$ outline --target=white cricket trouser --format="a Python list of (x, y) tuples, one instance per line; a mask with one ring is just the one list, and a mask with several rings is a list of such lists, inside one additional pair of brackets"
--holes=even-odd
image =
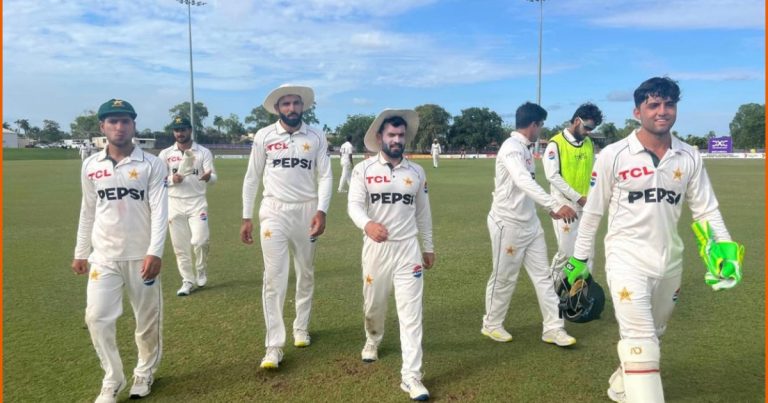
[(87, 304), (85, 318), (93, 344), (105, 373), (103, 385), (116, 385), (124, 381), (123, 367), (116, 341), (116, 321), (121, 316), (123, 308), (123, 287), (127, 290), (136, 321), (135, 340), (138, 350), (138, 361), (133, 375), (148, 377), (154, 374), (159, 365), (162, 353), (162, 292), (160, 275), (156, 277), (154, 285), (148, 286), (144, 284), (140, 272), (143, 260), (115, 262), (91, 262), (87, 292)]
[(401, 375), (404, 380), (413, 377), (420, 380), (422, 376), (421, 370), (422, 362), (422, 332), (423, 261), (418, 242), (416, 237), (399, 241), (386, 241), (378, 244), (365, 236), (362, 253), (364, 310), (365, 320), (365, 331), (368, 339), (378, 344), (382, 340), (385, 328), (388, 300), (393, 284), (399, 322), (402, 359)]
[(652, 278), (628, 268), (611, 268), (607, 271), (607, 281), (613, 303), (616, 318), (619, 325), (621, 339), (644, 339), (658, 343), (660, 338), (665, 332), (667, 323), (673, 311), (680, 292), (681, 274), (662, 279)]
[[(578, 217), (573, 223), (567, 223), (563, 220), (552, 220), (554, 230), (558, 245), (558, 249), (553, 258), (550, 268), (557, 273), (560, 273), (562, 269), (573, 254), (581, 217), (581, 211), (577, 209)], [(590, 273), (593, 273), (594, 251), (594, 243), (588, 259), (587, 264)]]
[(433, 163), (433, 167), (437, 168), (438, 166), (439, 158), (439, 154), (434, 154), (432, 155)]
[[(487, 285), (485, 302), (486, 313), (482, 320), (485, 327), (491, 329), (502, 327), (515, 289), (521, 265), (523, 264), (534, 286), (543, 320), (543, 332), (564, 327), (564, 320), (560, 318), (558, 309), (559, 299), (555, 293), (554, 286), (546, 256), (547, 250), (543, 230), (539, 224), (536, 234), (521, 239), (519, 229), (494, 219), (489, 213), (487, 222), (491, 239), (493, 258), (493, 269)], [(526, 228), (525, 232), (531, 231)]]
[(194, 283), (196, 279), (195, 268), (199, 272), (207, 268), (210, 235), (208, 221), (208, 211), (206, 197), (181, 198), (169, 197), (169, 229), (179, 271), (184, 282)]
[(286, 333), (283, 317), (283, 310), (288, 283), (290, 264), (290, 256), (292, 253), (297, 282), (295, 295), (296, 305), (296, 316), (292, 329), (308, 331), (314, 284), (314, 266), (315, 242), (311, 242), (309, 233), (312, 217), (317, 213), (317, 200), (300, 203), (283, 203), (271, 198), (267, 198), (262, 201), (259, 211), (261, 244), (264, 263), (264, 271), (262, 299), (266, 329), (266, 347), (283, 347), (285, 343)]
[(342, 171), (341, 175), (338, 188), (338, 192), (342, 192), (349, 188), (349, 182), (350, 184), (352, 165), (350, 164), (345, 164), (341, 163)]

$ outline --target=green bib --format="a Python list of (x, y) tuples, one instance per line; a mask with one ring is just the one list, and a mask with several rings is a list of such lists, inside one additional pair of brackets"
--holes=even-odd
[(569, 185), (583, 196), (586, 196), (589, 190), (591, 174), (594, 160), (594, 152), (592, 140), (587, 136), (579, 147), (572, 144), (565, 138), (561, 132), (554, 136), (550, 141), (555, 142), (558, 148), (559, 156), (560, 174)]

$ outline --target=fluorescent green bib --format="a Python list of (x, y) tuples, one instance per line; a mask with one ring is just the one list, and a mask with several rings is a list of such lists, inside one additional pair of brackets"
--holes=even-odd
[(562, 133), (558, 133), (550, 141), (557, 143), (559, 155), (560, 173), (566, 182), (575, 190), (579, 192), (582, 196), (586, 196), (589, 190), (591, 173), (594, 160), (594, 152), (592, 140), (587, 136), (579, 147), (572, 144), (564, 137)]

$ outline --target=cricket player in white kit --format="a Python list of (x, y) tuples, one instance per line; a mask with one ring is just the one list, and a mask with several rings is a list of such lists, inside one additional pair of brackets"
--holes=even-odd
[[(587, 102), (578, 107), (570, 121), (570, 125), (561, 132), (551, 138), (545, 150), (542, 160), (546, 177), (550, 184), (550, 193), (558, 202), (568, 205), (576, 211), (577, 215), (569, 224), (562, 220), (552, 219), (553, 225), (558, 246), (558, 250), (552, 260), (550, 267), (553, 272), (557, 274), (561, 273), (562, 268), (573, 254), (573, 250), (578, 230), (582, 208), (586, 203), (594, 157), (594, 147), (589, 135), (598, 126), (602, 123), (602, 113), (596, 105)], [(588, 266), (592, 273), (592, 259), (589, 259)]]
[(433, 161), (433, 166), (434, 168), (438, 168), (439, 161), (439, 157), (442, 151), (441, 146), (438, 141), (437, 139), (434, 139), (432, 144), (431, 147), (431, 153)]
[(104, 150), (87, 158), (83, 163), (81, 173), (82, 201), (72, 270), (78, 274), (88, 273), (86, 320), (92, 341), (105, 373), (97, 403), (114, 402), (126, 383), (123, 368), (116, 341), (116, 322), (123, 309), (123, 289), (127, 291), (136, 320), (135, 339), (138, 350), (138, 361), (134, 370), (134, 382), (130, 392), (132, 399), (147, 396), (162, 355), (162, 293), (159, 275), (167, 227), (167, 195), (165, 183), (166, 168), (159, 159), (131, 144), (135, 133), (135, 111), (127, 101), (113, 99), (101, 105), (98, 112), (101, 130), (109, 142)]
[(346, 141), (340, 148), (340, 162), (342, 170), (338, 188), (338, 192), (341, 193), (346, 192), (346, 190), (349, 186), (353, 161), (352, 156), (354, 152), (354, 148), (351, 142), (352, 138), (351, 136), (347, 136)]
[(545, 192), (534, 179), (535, 167), (533, 156), (529, 148), (537, 139), (547, 115), (543, 108), (533, 103), (525, 103), (518, 108), (516, 114), (516, 129), (502, 145), (497, 155), (495, 167), (495, 186), (491, 210), (487, 219), (492, 247), (493, 269), (486, 288), (485, 305), (486, 309), (481, 330), (482, 334), (498, 342), (509, 342), (513, 337), (504, 329), (503, 325), (522, 264), (533, 282), (543, 320), (542, 341), (564, 347), (575, 344), (576, 340), (565, 332), (563, 319), (559, 317), (558, 305), (559, 299), (555, 292), (548, 261), (544, 233), (536, 213), (535, 203), (545, 208), (553, 218), (570, 222), (575, 216), (574, 210)]
[(263, 180), (264, 191), (259, 212), (259, 227), (264, 266), (262, 298), (266, 328), (266, 353), (260, 367), (267, 369), (277, 368), (282, 360), (286, 334), (283, 318), (283, 309), (288, 281), (291, 253), (296, 273), (296, 316), (293, 326), (294, 346), (305, 347), (310, 345), (309, 325), (314, 283), (314, 257), (317, 237), (324, 232), (327, 212), (331, 199), (333, 179), (325, 134), (302, 123), (302, 114), (305, 106), (312, 107), (315, 95), (310, 87), (283, 85), (270, 93), (262, 105), (266, 110), (281, 117), (279, 121), (260, 130), (256, 133), (243, 185), (243, 221), (240, 232), (241, 240), (247, 244), (252, 244), (254, 202)]
[[(682, 260), (683, 244), (676, 230), (683, 204), (687, 202), (697, 222), (710, 229), (711, 242), (701, 252), (703, 257), (732, 246), (742, 250), (720, 260), (714, 265), (708, 265), (707, 282), (715, 289), (730, 288), (740, 281), (743, 249), (733, 242), (726, 228), (701, 157), (697, 149), (681, 141), (669, 132), (675, 123), (680, 92), (676, 82), (668, 78), (655, 77), (644, 82), (634, 92), (635, 105), (634, 116), (640, 121), (641, 127), (622, 140), (603, 148), (596, 162), (573, 257), (564, 270), (570, 282), (588, 274), (584, 261), (589, 256), (602, 215), (608, 210), (608, 226), (605, 242), (607, 280), (621, 337), (618, 343), (619, 367), (610, 378), (608, 394), (612, 400), (623, 402), (663, 402), (664, 398), (659, 370), (660, 353), (659, 342), (679, 296), (683, 264)], [(728, 265), (736, 270), (729, 274)]]
[(169, 228), (178, 268), (182, 278), (182, 286), (177, 292), (177, 296), (189, 296), (195, 283), (200, 288), (207, 284), (207, 265), (210, 233), (208, 223), (208, 207), (206, 197), (207, 187), (215, 183), (217, 179), (212, 152), (192, 140), (192, 127), (188, 118), (176, 116), (171, 125), (176, 142), (171, 146), (161, 151), (158, 157), (168, 166), (169, 174), (167, 179), (169, 202)]
[[(377, 154), (357, 164), (353, 171), (348, 200), (348, 212), (355, 225), (365, 233), (362, 255), (363, 284), (366, 343), (361, 355), (364, 362), (372, 362), (378, 360), (378, 347), (383, 337), (389, 296), (393, 287), (399, 321), (402, 354), (401, 387), (414, 400), (429, 400), (429, 393), (422, 383), (422, 318), (423, 270), (433, 266), (435, 259), (432, 237), (432, 225), (426, 178), (423, 168), (403, 157), (404, 148), (414, 137), (419, 125), (419, 117), (416, 111), (387, 109), (380, 113), (368, 129), (365, 138), (366, 149)], [(423, 253), (416, 238), (421, 234)]]

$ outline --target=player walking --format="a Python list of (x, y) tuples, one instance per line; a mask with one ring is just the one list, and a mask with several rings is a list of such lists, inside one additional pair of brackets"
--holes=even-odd
[[(544, 152), (543, 164), (546, 177), (550, 184), (550, 193), (558, 202), (568, 205), (576, 211), (577, 215), (569, 224), (562, 220), (552, 219), (553, 226), (558, 244), (558, 250), (552, 260), (551, 269), (554, 273), (559, 274), (562, 268), (572, 255), (580, 220), (579, 216), (583, 207), (586, 203), (594, 157), (594, 150), (593, 143), (589, 135), (598, 126), (602, 123), (602, 113), (598, 107), (590, 103), (585, 103), (578, 107), (571, 119), (569, 126), (551, 138)], [(589, 268), (592, 273), (592, 263), (591, 258), (588, 263)], [(590, 258), (594, 255), (592, 251)]]
[(167, 227), (167, 194), (164, 181), (167, 171), (161, 160), (133, 145), (136, 113), (128, 101), (113, 99), (101, 105), (98, 111), (101, 132), (106, 136), (108, 144), (104, 150), (87, 158), (83, 163), (81, 173), (82, 201), (72, 270), (78, 274), (88, 273), (86, 320), (92, 341), (105, 373), (97, 403), (115, 402), (118, 394), (125, 386), (123, 368), (116, 341), (116, 322), (123, 309), (123, 288), (127, 291), (136, 320), (135, 339), (138, 350), (138, 359), (134, 374), (134, 382), (130, 392), (132, 399), (147, 396), (162, 354), (162, 293), (159, 275)]
[[(368, 129), (365, 138), (366, 149), (377, 154), (357, 164), (353, 170), (348, 201), (348, 213), (357, 227), (365, 233), (362, 255), (363, 285), (366, 343), (361, 353), (363, 361), (372, 362), (378, 360), (378, 347), (383, 337), (389, 295), (393, 287), (399, 321), (402, 354), (401, 387), (414, 400), (428, 400), (429, 393), (422, 383), (422, 316), (423, 270), (433, 266), (435, 259), (432, 237), (432, 225), (426, 178), (423, 168), (403, 157), (404, 148), (414, 137), (419, 125), (417, 111), (388, 109), (381, 112)], [(418, 234), (422, 237), (423, 254), (419, 247)]]
[(240, 231), (241, 241), (252, 245), (253, 215), (254, 203), (263, 178), (264, 192), (259, 211), (260, 237), (264, 266), (262, 298), (266, 329), (266, 353), (260, 368), (270, 369), (277, 368), (282, 360), (286, 334), (283, 318), (283, 309), (288, 282), (290, 253), (292, 252), (296, 277), (296, 316), (293, 326), (294, 346), (299, 347), (309, 346), (311, 339), (308, 331), (314, 284), (314, 266), (315, 240), (324, 232), (327, 212), (330, 203), (333, 179), (325, 134), (302, 123), (304, 106), (311, 107), (314, 102), (314, 92), (310, 87), (283, 85), (270, 93), (262, 104), (267, 111), (280, 116), (279, 121), (256, 132), (243, 187), (243, 220)]
[(439, 157), (442, 151), (441, 147), (437, 139), (434, 139), (432, 144), (431, 147), (431, 153), (433, 161), (433, 166), (434, 168), (438, 168), (439, 161)]
[(654, 77), (642, 83), (634, 92), (634, 116), (642, 125), (626, 138), (604, 148), (596, 162), (573, 257), (564, 270), (570, 283), (589, 275), (584, 261), (589, 257), (601, 218), (608, 208), (608, 226), (605, 242), (607, 280), (621, 337), (618, 343), (619, 368), (610, 376), (608, 394), (613, 401), (640, 402), (663, 402), (664, 398), (659, 370), (660, 354), (659, 343), (680, 293), (683, 245), (676, 229), (684, 201), (690, 206), (697, 231), (703, 242), (701, 250), (709, 271), (705, 278), (714, 289), (730, 288), (740, 281), (743, 247), (733, 242), (726, 228), (701, 157), (697, 149), (681, 141), (670, 133), (676, 119), (680, 90), (676, 82), (667, 77)]
[(192, 125), (186, 117), (175, 117), (171, 125), (176, 142), (171, 146), (161, 151), (158, 157), (167, 165), (169, 173), (167, 180), (169, 201), (169, 228), (178, 268), (182, 278), (182, 286), (177, 292), (177, 296), (189, 296), (195, 283), (200, 287), (207, 285), (207, 265), (209, 245), (208, 207), (206, 198), (207, 186), (216, 183), (217, 177), (213, 163), (213, 156), (210, 151), (192, 140)]
[(534, 285), (541, 313), (544, 319), (542, 341), (564, 347), (575, 344), (576, 340), (565, 331), (563, 318), (559, 318), (558, 309), (559, 298), (556, 294), (547, 261), (544, 233), (536, 213), (535, 202), (547, 209), (552, 217), (570, 222), (575, 216), (575, 212), (566, 204), (559, 202), (543, 190), (534, 179), (535, 165), (529, 146), (537, 139), (547, 115), (546, 111), (537, 104), (525, 103), (516, 110), (516, 129), (502, 145), (496, 158), (495, 171), (495, 187), (492, 205), (487, 221), (491, 239), (493, 259), (493, 269), (487, 285), (485, 301), (486, 312), (483, 318), (482, 334), (498, 342), (509, 342), (513, 337), (502, 327), (518, 278), (520, 268), (523, 264)]
[(340, 148), (340, 160), (342, 171), (339, 183), (338, 190), (339, 194), (347, 191), (346, 190), (349, 186), (353, 161), (352, 156), (355, 151), (351, 142), (352, 138), (351, 136), (346, 136), (346, 141)]

